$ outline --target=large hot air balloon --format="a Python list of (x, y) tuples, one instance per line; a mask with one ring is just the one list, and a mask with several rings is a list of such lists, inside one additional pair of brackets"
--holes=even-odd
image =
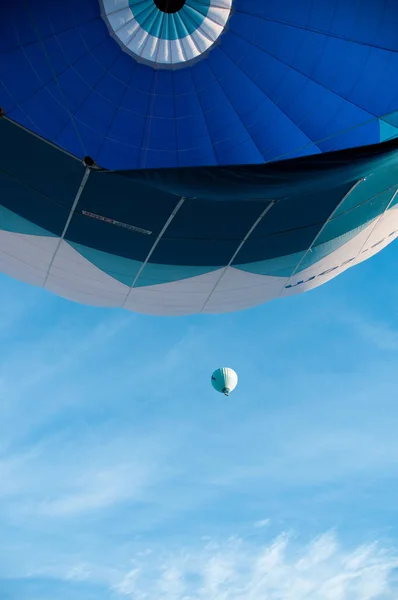
[(392, 0), (108, 0), (3, 0), (0, 32), (0, 270), (78, 302), (157, 314), (213, 313), (236, 310), (314, 288), (382, 249), (398, 235), (397, 191), (398, 187), (398, 2)]

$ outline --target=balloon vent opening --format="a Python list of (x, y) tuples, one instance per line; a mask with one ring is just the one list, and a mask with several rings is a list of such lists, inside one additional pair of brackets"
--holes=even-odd
[(155, 5), (156, 5), (159, 10), (165, 13), (169, 13), (170, 14), (175, 13), (182, 9), (184, 5), (186, 0), (154, 0)]

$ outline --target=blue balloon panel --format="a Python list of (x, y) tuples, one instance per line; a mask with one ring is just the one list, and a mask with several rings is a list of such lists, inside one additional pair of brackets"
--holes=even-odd
[(65, 3), (46, 0), (3, 0), (0, 27), (0, 104), (9, 118), (77, 157), (91, 156), (102, 168), (125, 169), (250, 164), (287, 159), (376, 143), (395, 134), (394, 115), (398, 109), (398, 3), (394, 0), (279, 0), (93, 0), (69, 0)]

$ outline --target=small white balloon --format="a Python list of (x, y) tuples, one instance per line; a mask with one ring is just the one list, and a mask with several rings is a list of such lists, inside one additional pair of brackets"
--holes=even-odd
[(211, 381), (213, 386), (215, 390), (227, 396), (235, 389), (238, 383), (238, 376), (236, 372), (232, 369), (227, 367), (221, 367), (212, 373)]

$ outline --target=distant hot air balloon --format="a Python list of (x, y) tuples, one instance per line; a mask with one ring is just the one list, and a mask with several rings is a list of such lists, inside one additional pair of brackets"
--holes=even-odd
[(381, 250), (398, 236), (398, 2), (391, 0), (314, 0), (67, 0), (2, 0), (0, 27), (0, 271), (79, 302), (155, 314), (174, 315), (234, 311), (314, 288)]
[(222, 393), (227, 396), (235, 389), (238, 383), (238, 375), (233, 369), (225, 367), (221, 367), (215, 371), (212, 375), (211, 380), (213, 386), (215, 390)]

